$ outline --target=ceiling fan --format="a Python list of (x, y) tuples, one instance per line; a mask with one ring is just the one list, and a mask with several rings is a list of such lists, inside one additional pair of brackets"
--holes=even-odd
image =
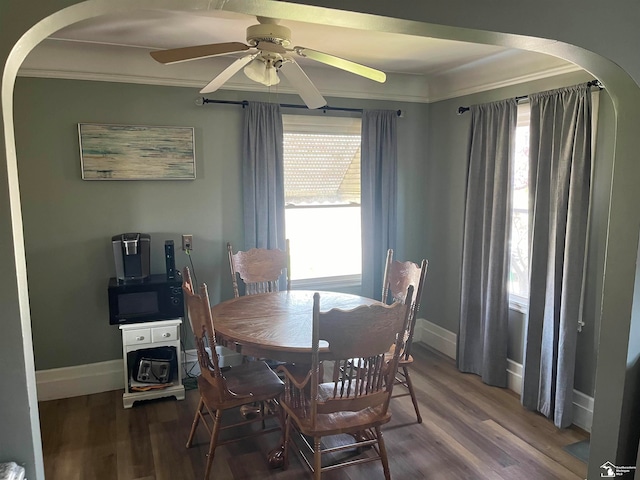
[(300, 46), (288, 47), (291, 43), (291, 29), (279, 24), (279, 20), (265, 17), (257, 17), (259, 24), (248, 27), (246, 34), (247, 44), (236, 42), (220, 43), (164, 50), (151, 52), (151, 56), (157, 61), (163, 64), (169, 64), (247, 51), (248, 55), (237, 59), (199, 92), (204, 94), (216, 91), (236, 73), (244, 67), (244, 73), (251, 79), (266, 86), (278, 84), (280, 80), (278, 73), (282, 73), (296, 90), (309, 109), (322, 108), (327, 103), (320, 93), (293, 57), (294, 54), (314, 60), (361, 76), (382, 83), (386, 81), (386, 73), (367, 66), (332, 55)]

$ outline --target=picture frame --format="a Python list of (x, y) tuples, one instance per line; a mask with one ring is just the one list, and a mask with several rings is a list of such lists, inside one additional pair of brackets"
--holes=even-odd
[(79, 123), (78, 127), (82, 180), (191, 180), (196, 179), (194, 127), (127, 125)]

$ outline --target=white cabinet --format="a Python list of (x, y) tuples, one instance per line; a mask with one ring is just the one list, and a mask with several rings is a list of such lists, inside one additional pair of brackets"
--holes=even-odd
[[(181, 319), (159, 321), (124, 325), (119, 327), (122, 332), (124, 369), (125, 391), (123, 395), (123, 402), (124, 408), (131, 408), (135, 401), (152, 399), (169, 396), (173, 396), (178, 400), (185, 399), (185, 391), (182, 381), (180, 331)], [(162, 347), (175, 347), (176, 365), (171, 373), (172, 379), (169, 385), (147, 384), (138, 382), (132, 377), (136, 366), (132, 364), (136, 352), (142, 349), (156, 349), (163, 350)], [(146, 387), (164, 387), (162, 388), (152, 388), (146, 391), (136, 391), (136, 388), (144, 388)]]

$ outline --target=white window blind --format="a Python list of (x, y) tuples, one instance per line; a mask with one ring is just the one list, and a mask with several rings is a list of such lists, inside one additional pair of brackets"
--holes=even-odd
[(290, 205), (311, 205), (360, 204), (360, 119), (336, 117), (327, 117), (292, 115), (283, 115), (284, 135), (285, 204)]

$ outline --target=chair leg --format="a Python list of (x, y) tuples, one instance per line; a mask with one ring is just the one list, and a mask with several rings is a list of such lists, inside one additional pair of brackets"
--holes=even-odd
[(272, 413), (277, 416), (281, 434), (279, 444), (268, 453), (268, 461), (269, 467), (273, 469), (280, 468), (286, 470), (288, 466), (286, 447), (286, 427), (285, 412), (281, 405), (276, 400), (265, 402), (266, 409), (271, 411)]
[(407, 387), (409, 391), (414, 408), (416, 413), (417, 419), (417, 423), (422, 423), (422, 419), (421, 415), (419, 411), (418, 403), (413, 386), (409, 373), (408, 366), (402, 366), (404, 374)]
[(314, 480), (321, 480), (322, 473), (321, 464), (321, 437), (314, 437)]
[(195, 435), (195, 432), (200, 421), (202, 408), (204, 404), (202, 397), (200, 397), (199, 403), (197, 408), (195, 414), (192, 424), (191, 430), (186, 444), (186, 448), (190, 448), (192, 445), (193, 439)]
[(222, 410), (216, 410), (214, 422), (212, 431), (210, 444), (209, 449), (207, 456), (207, 462), (205, 472), (205, 480), (208, 480), (210, 473), (213, 461), (218, 438), (220, 430), (221, 422)]
[(289, 446), (290, 438), (291, 418), (288, 414), (285, 421), (283, 441), (283, 470), (286, 470), (289, 466)]
[(384, 441), (380, 427), (376, 425), (375, 430), (378, 442), (380, 458), (382, 463), (384, 474), (386, 480), (390, 480), (391, 478), (388, 460), (386, 449)]

